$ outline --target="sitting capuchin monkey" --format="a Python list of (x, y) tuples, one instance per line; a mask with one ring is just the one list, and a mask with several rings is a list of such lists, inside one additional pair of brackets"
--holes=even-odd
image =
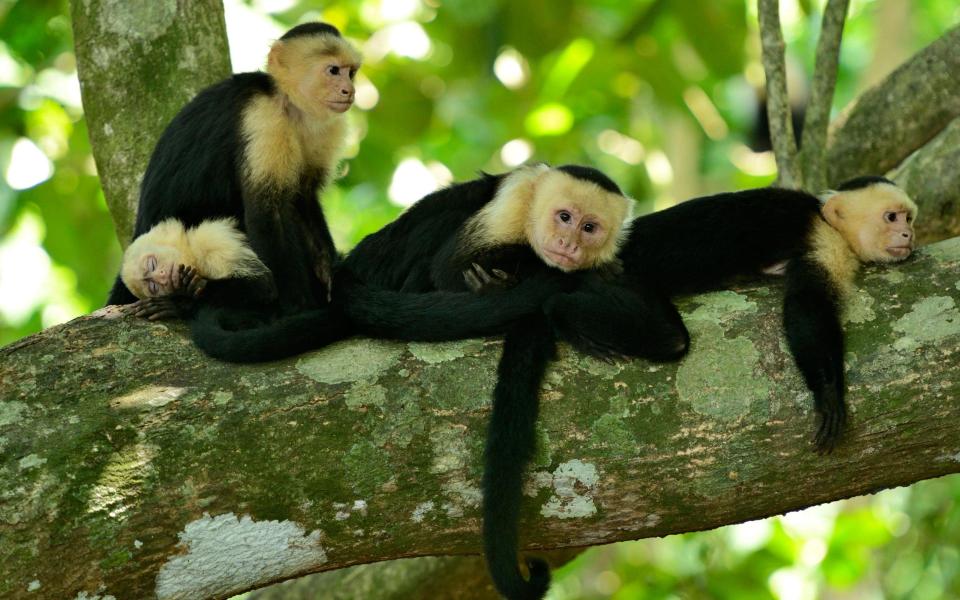
[(188, 230), (176, 219), (164, 220), (133, 241), (124, 253), (120, 274), (122, 282), (140, 301), (129, 306), (132, 314), (147, 316), (152, 320), (176, 317), (190, 318), (200, 303), (222, 310), (241, 309), (265, 310), (278, 297), (272, 274), (248, 245), (246, 237), (231, 218), (207, 220)]
[[(249, 245), (273, 276), (279, 293), (273, 311), (283, 314), (324, 305), (330, 300), (333, 263), (338, 258), (316, 194), (332, 179), (348, 129), (344, 114), (354, 102), (354, 77), (360, 65), (360, 55), (332, 25), (308, 22), (290, 29), (270, 48), (267, 71), (237, 74), (200, 92), (173, 119), (158, 140), (142, 180), (134, 239), (144, 234), (160, 222), (173, 217), (189, 229), (211, 219), (232, 218), (246, 235)], [(108, 304), (129, 304), (137, 299), (119, 275), (109, 297)], [(165, 315), (176, 308), (155, 303), (136, 312), (149, 317), (155, 307)]]

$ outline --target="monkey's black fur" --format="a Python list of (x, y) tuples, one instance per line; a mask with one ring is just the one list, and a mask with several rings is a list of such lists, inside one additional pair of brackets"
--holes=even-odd
[[(354, 334), (413, 341), (439, 341), (502, 333), (513, 320), (539, 311), (546, 298), (572, 285), (573, 277), (544, 264), (529, 246), (522, 244), (500, 245), (464, 254), (461, 247), (464, 224), (493, 199), (507, 175), (482, 174), (479, 178), (438, 190), (421, 199), (393, 222), (362, 240), (346, 257), (334, 272), (333, 305), (282, 318), (255, 329), (228, 332), (213, 319), (199, 318), (193, 324), (193, 338), (198, 347), (211, 356), (233, 362), (256, 362), (292, 356)], [(521, 281), (512, 289), (480, 295), (470, 293), (462, 274), (475, 262), (489, 269), (498, 268)], [(557, 168), (570, 175), (619, 192), (611, 180), (593, 168), (568, 165)], [(348, 321), (347, 325), (332, 322), (342, 318)]]
[[(258, 96), (269, 96), (279, 93), (273, 78), (263, 71), (235, 75), (200, 92), (172, 120), (158, 140), (141, 183), (138, 209), (133, 238), (139, 237), (165, 218), (177, 218), (187, 227), (195, 226), (205, 219), (233, 216), (247, 236), (251, 247), (273, 274), (279, 293), (277, 306), (283, 313), (326, 304), (326, 283), (317, 276), (314, 266), (325, 261), (328, 271), (335, 256), (334, 245), (316, 195), (318, 187), (328, 174), (315, 169), (302, 173), (296, 189), (279, 189), (274, 186), (257, 185), (245, 180), (242, 174), (246, 160), (247, 140), (242, 131), (243, 110)], [(282, 39), (322, 34), (339, 36), (339, 32), (329, 24), (311, 23), (298, 26), (287, 32)], [(128, 304), (137, 300), (117, 276), (107, 304)]]
[[(764, 188), (702, 197), (635, 219), (619, 255), (624, 269), (619, 283), (605, 287), (583, 286), (575, 293), (558, 295), (546, 302), (545, 310), (558, 335), (587, 351), (666, 359), (677, 358), (685, 352), (690, 337), (671, 301), (672, 296), (715, 289), (737, 276), (756, 274), (769, 267), (787, 261), (783, 321), (788, 344), (808, 388), (812, 391), (820, 423), (815, 439), (817, 450), (829, 453), (840, 440), (846, 416), (843, 362), (844, 342), (838, 314), (840, 291), (825, 267), (811, 256), (810, 235), (815, 224), (822, 219), (820, 199), (805, 192), (775, 188)], [(843, 184), (838, 190), (851, 190), (890, 181), (881, 177), (863, 177)]]
[(533, 315), (509, 328), (505, 337), (503, 353), (498, 366), (498, 376), (486, 442), (483, 482), (483, 535), (485, 555), (489, 571), (498, 591), (510, 600), (538, 600), (544, 596), (550, 584), (549, 566), (542, 559), (528, 558), (529, 580), (525, 580), (519, 570), (517, 561), (519, 509), (522, 497), (522, 483), (526, 468), (535, 451), (535, 428), (539, 405), (539, 388), (548, 364), (554, 358), (556, 350), (553, 332), (544, 316)]

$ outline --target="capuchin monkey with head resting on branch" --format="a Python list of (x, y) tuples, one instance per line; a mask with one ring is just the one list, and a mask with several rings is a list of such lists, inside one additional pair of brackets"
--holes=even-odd
[(167, 219), (134, 240), (124, 253), (120, 275), (122, 282), (142, 303), (132, 311), (137, 315), (147, 316), (152, 320), (177, 317), (189, 318), (193, 315), (199, 302), (226, 312), (232, 309), (263, 311), (278, 297), (271, 273), (248, 245), (246, 238), (231, 218), (204, 220), (198, 226), (187, 229), (177, 219)]
[[(783, 322), (789, 347), (808, 388), (812, 391), (819, 424), (814, 440), (818, 452), (830, 452), (840, 440), (846, 419), (843, 334), (839, 315), (844, 296), (848, 293), (861, 263), (902, 261), (912, 253), (917, 206), (893, 182), (881, 177), (862, 177), (847, 182), (818, 198), (802, 191), (773, 188), (756, 189), (699, 198), (635, 219), (620, 254), (624, 272), (617, 283), (597, 282), (568, 294), (558, 294), (546, 303), (545, 312), (559, 336), (588, 351), (648, 357), (652, 344), (665, 352), (685, 353), (690, 337), (670, 299), (675, 295), (716, 289), (735, 277), (763, 272), (786, 274)], [(670, 325), (661, 335), (650, 336), (651, 321)]]
[[(354, 77), (360, 65), (360, 56), (332, 25), (308, 22), (290, 29), (270, 48), (267, 72), (239, 73), (202, 91), (175, 116), (158, 140), (142, 181), (134, 240), (162, 221), (172, 217), (190, 229), (209, 219), (233, 218), (246, 235), (250, 247), (273, 275), (279, 293), (277, 310), (286, 313), (326, 304), (331, 293), (331, 276), (336, 252), (316, 195), (334, 173), (346, 132), (345, 113), (354, 101)], [(137, 300), (119, 276), (107, 303), (126, 304)], [(171, 308), (163, 303), (146, 302), (134, 310), (145, 315), (167, 313)]]

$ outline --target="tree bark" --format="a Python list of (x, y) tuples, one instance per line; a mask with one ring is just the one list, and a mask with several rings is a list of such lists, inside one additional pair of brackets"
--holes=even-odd
[(123, 3), (113, 0), (72, 0), (71, 11), (78, 71), (84, 108), (89, 126), (89, 134), (105, 197), (121, 244), (125, 246), (131, 239), (138, 200), (139, 184), (156, 141), (167, 123), (198, 91), (228, 76), (231, 70), (222, 2), (218, 0), (157, 0)]
[[(879, 84), (859, 96), (832, 124), (827, 155), (828, 181), (831, 186), (860, 175), (884, 173), (892, 169), (935, 136), (960, 115), (960, 26), (956, 26), (936, 41), (904, 63)], [(954, 197), (960, 194), (955, 188)]]
[[(479, 553), (479, 484), (482, 447), (500, 341), (479, 339), (437, 345), (355, 339), (284, 361), (241, 367), (206, 360), (187, 340), (185, 326), (121, 318), (106, 309), (0, 348), (0, 597), (177, 598), (220, 598), (311, 572), (400, 557)], [(960, 237), (921, 249), (906, 265), (865, 270), (846, 314), (850, 431), (835, 454), (818, 457), (811, 448), (814, 421), (811, 400), (786, 350), (779, 323), (780, 282), (684, 299), (680, 304), (692, 335), (692, 352), (680, 363), (659, 365), (638, 361), (605, 364), (563, 348), (542, 393), (539, 452), (533, 463), (521, 526), (527, 550), (591, 545), (717, 527), (960, 471), (960, 379), (956, 375), (960, 338)]]

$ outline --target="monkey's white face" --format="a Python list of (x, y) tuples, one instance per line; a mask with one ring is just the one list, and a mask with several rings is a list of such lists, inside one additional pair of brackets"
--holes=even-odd
[(862, 262), (896, 262), (904, 260), (911, 255), (914, 242), (913, 222), (917, 212), (916, 206), (904, 192), (894, 185), (878, 183), (864, 188), (840, 192), (829, 198), (823, 208), (824, 218), (842, 234)]
[(165, 246), (156, 246), (149, 248), (149, 252), (144, 254), (139, 261), (142, 273), (141, 288), (147, 297), (153, 297), (170, 295), (179, 284), (179, 273), (180, 255), (176, 248)]
[(329, 56), (316, 59), (306, 68), (300, 84), (300, 92), (306, 98), (324, 106), (335, 113), (345, 113), (353, 104), (355, 95), (354, 78), (358, 69), (357, 65), (348, 63), (344, 57), (338, 56)]
[(546, 226), (538, 227), (537, 238), (538, 253), (545, 262), (564, 271), (572, 271), (591, 266), (587, 259), (593, 257), (597, 249), (604, 245), (609, 236), (609, 231), (595, 215), (583, 211), (574, 204), (568, 206), (562, 204), (551, 208), (552, 214), (542, 216), (541, 221)]

